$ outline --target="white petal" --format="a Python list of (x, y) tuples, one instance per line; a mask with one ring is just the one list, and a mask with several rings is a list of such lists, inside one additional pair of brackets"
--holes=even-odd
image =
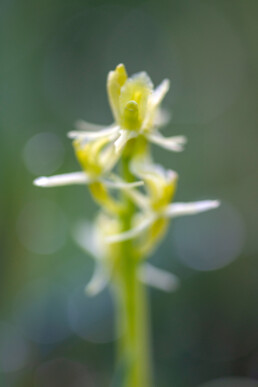
[(167, 125), (168, 123), (171, 119), (171, 113), (166, 110), (162, 108), (158, 108), (156, 113), (155, 115), (154, 122), (154, 126), (155, 126), (159, 127)]
[(144, 180), (144, 178), (151, 174), (152, 175), (163, 180), (168, 181), (174, 180), (178, 178), (178, 174), (174, 171), (165, 169), (162, 165), (158, 164), (153, 164), (152, 160), (147, 157), (143, 158), (138, 158), (134, 160), (130, 163), (131, 170), (133, 174), (140, 178)]
[(141, 266), (138, 274), (141, 281), (146, 284), (164, 291), (169, 292), (177, 290), (179, 286), (180, 282), (180, 281), (177, 276), (167, 271), (158, 268), (148, 263), (146, 263)]
[(91, 255), (95, 262), (95, 267), (93, 275), (90, 281), (86, 286), (85, 290), (88, 295), (93, 296), (97, 294), (103, 290), (107, 284), (109, 280), (108, 276), (103, 267), (102, 263), (104, 255), (103, 246), (101, 246), (101, 242), (98, 237), (96, 230), (92, 223), (85, 221), (79, 223), (74, 227), (73, 231), (73, 235), (74, 239), (81, 248), (84, 251)]
[(126, 130), (120, 130), (120, 135), (117, 139), (114, 144), (116, 149), (116, 153), (120, 153), (125, 145), (126, 145), (127, 141), (128, 141), (132, 138), (136, 136), (136, 133), (132, 131)]
[(87, 131), (99, 131), (105, 128), (107, 126), (95, 124), (87, 122), (87, 121), (82, 120), (78, 120), (75, 122), (75, 126), (78, 130)]
[(87, 295), (94, 296), (101, 292), (106, 286), (109, 282), (109, 278), (105, 272), (102, 265), (97, 263), (95, 269), (94, 273), (90, 281), (85, 288), (85, 291)]
[(102, 164), (103, 171), (102, 169), (102, 174), (110, 172), (118, 161), (120, 157), (123, 150), (123, 148), (117, 149), (115, 148), (115, 144), (116, 143), (112, 142), (107, 147), (100, 152), (99, 159), (101, 166)]
[(94, 228), (92, 224), (92, 223), (85, 221), (80, 221), (82, 222), (78, 222), (72, 230), (72, 234), (73, 238), (80, 248), (84, 251), (89, 254), (95, 259), (99, 259), (101, 255), (100, 252), (100, 247), (96, 239), (96, 233), (94, 232)]
[(113, 181), (105, 179), (101, 179), (101, 180), (106, 186), (110, 188), (117, 189), (126, 190), (131, 189), (144, 185), (143, 181), (138, 181), (130, 183), (126, 182), (121, 180), (122, 181)]
[(121, 234), (112, 235), (106, 238), (106, 242), (112, 244), (112, 243), (116, 243), (131, 239), (138, 236), (149, 227), (153, 223), (155, 219), (155, 215), (149, 215), (151, 216), (146, 216), (146, 218), (141, 221), (138, 225), (131, 229), (127, 231), (120, 233)]
[(151, 96), (151, 101), (153, 106), (158, 106), (162, 101), (169, 89), (170, 85), (170, 83), (168, 79), (164, 79), (161, 84), (156, 88), (155, 89)]
[(33, 181), (34, 185), (42, 187), (47, 187), (62, 186), (78, 184), (87, 184), (90, 180), (86, 173), (82, 172), (72, 172), (74, 173), (69, 173), (65, 174), (55, 175), (48, 177), (43, 176), (38, 178)]
[(186, 142), (187, 141), (185, 136), (175, 136), (167, 138), (163, 137), (160, 133), (156, 132), (157, 133), (151, 133), (147, 134), (147, 137), (151, 142), (164, 148), (170, 150), (177, 152), (181, 152), (183, 150), (183, 146)]
[(221, 203), (217, 200), (204, 200), (206, 201), (201, 201), (186, 203), (175, 203), (168, 206), (165, 212), (165, 215), (169, 217), (174, 217), (188, 215), (193, 215), (198, 213), (205, 212), (205, 211), (217, 208), (220, 204)]
[(74, 139), (88, 140), (89, 141), (97, 139), (103, 137), (107, 137), (111, 139), (115, 138), (118, 133), (119, 127), (117, 126), (113, 126), (97, 131), (71, 131), (67, 134), (69, 138)]

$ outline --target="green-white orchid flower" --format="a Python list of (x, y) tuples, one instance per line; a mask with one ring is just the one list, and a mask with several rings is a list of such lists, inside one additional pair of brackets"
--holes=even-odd
[(91, 141), (86, 141), (82, 138), (74, 140), (74, 147), (77, 158), (83, 170), (82, 172), (76, 172), (65, 174), (37, 178), (34, 182), (35, 185), (43, 187), (49, 187), (69, 185), (80, 184), (88, 184), (91, 192), (95, 200), (99, 203), (104, 205), (110, 212), (118, 212), (121, 208), (120, 204), (109, 194), (109, 189), (114, 189), (125, 190), (134, 188), (143, 184), (143, 182), (139, 181), (130, 183), (126, 182), (112, 174), (111, 170), (119, 159), (121, 153), (115, 152), (114, 145), (110, 142), (113, 137), (108, 134), (95, 139)]
[(73, 131), (68, 134), (70, 138), (81, 139), (88, 141), (107, 135), (114, 140), (116, 152), (119, 154), (127, 142), (132, 138), (142, 135), (149, 141), (162, 147), (174, 151), (182, 151), (186, 140), (185, 136), (177, 136), (168, 138), (164, 138), (158, 130), (158, 127), (163, 125), (167, 121), (168, 115), (161, 110), (160, 106), (163, 99), (169, 88), (169, 82), (166, 78), (156, 89), (153, 89), (153, 85), (147, 73), (143, 72), (135, 74), (132, 77), (128, 78), (124, 64), (119, 64), (114, 71), (109, 72), (107, 82), (107, 88), (111, 109), (114, 117), (115, 123), (108, 127), (101, 127), (101, 129), (96, 131), (96, 126), (82, 121), (77, 124), (79, 131)]
[[(95, 269), (91, 279), (87, 285), (85, 290), (88, 295), (93, 296), (101, 292), (110, 282), (115, 269), (115, 265), (120, 256), (119, 245), (106, 243), (106, 239), (108, 235), (117, 234), (119, 231), (119, 222), (103, 214), (99, 214), (99, 215), (94, 223), (83, 222), (77, 225), (74, 229), (73, 236), (78, 245), (94, 259), (95, 263)], [(151, 264), (145, 262), (139, 267), (138, 276), (141, 281), (147, 285), (166, 292), (170, 292), (176, 290), (180, 284), (180, 280), (173, 274), (162, 269), (156, 267)]]
[(144, 256), (149, 253), (157, 242), (164, 234), (167, 228), (170, 219), (173, 218), (186, 215), (193, 215), (213, 209), (217, 208), (221, 203), (217, 200), (208, 200), (185, 203), (171, 203), (175, 193), (178, 176), (177, 173), (171, 170), (166, 170), (160, 165), (152, 164), (150, 159), (138, 160), (132, 163), (132, 170), (135, 175), (143, 180), (147, 193), (146, 195), (135, 189), (130, 190), (127, 194), (140, 209), (141, 213), (136, 215), (134, 219), (134, 226), (129, 230), (116, 235), (112, 235), (107, 238), (107, 242), (112, 244), (130, 239), (141, 237), (145, 234), (146, 238), (140, 240), (141, 250), (141, 255)]
[[(117, 180), (110, 172), (118, 160), (121, 155), (115, 152), (114, 146), (111, 142), (114, 137), (109, 133), (103, 134), (89, 141), (82, 138), (76, 139), (73, 144), (77, 158), (83, 170), (82, 172), (75, 172), (64, 174), (47, 177), (43, 176), (38, 178), (34, 181), (34, 184), (39, 186), (46, 187), (80, 184), (91, 184), (96, 182), (100, 182), (111, 188), (126, 188), (129, 184)], [(138, 185), (143, 183), (137, 182)]]

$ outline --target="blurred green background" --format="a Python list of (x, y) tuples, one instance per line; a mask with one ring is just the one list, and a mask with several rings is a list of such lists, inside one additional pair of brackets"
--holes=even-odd
[(163, 104), (173, 115), (173, 119), (164, 131), (164, 135), (183, 134), (189, 138), (185, 153), (174, 154), (155, 148), (154, 152), (156, 160), (177, 171), (180, 178), (175, 200), (184, 201), (219, 198), (222, 202), (221, 209), (193, 217), (179, 219), (172, 223), (166, 239), (151, 259), (156, 264), (178, 275), (181, 280), (181, 288), (171, 295), (150, 289), (156, 387), (258, 387), (258, 252), (257, 223), (258, 207), (257, 150), (258, 22), (258, 0), (172, 0), (162, 1), (0, 0), (1, 51), (0, 80), (1, 173), (0, 310), (0, 385), (4, 387), (105, 387), (111, 384), (114, 358), (113, 305), (107, 290), (93, 299), (84, 297), (83, 290), (93, 271), (93, 262), (73, 242), (71, 231), (78, 220), (93, 218), (96, 209), (85, 187), (42, 189), (32, 186), (35, 176), (79, 170), (67, 134), (78, 118), (102, 124), (109, 124), (112, 120), (105, 89), (106, 74), (122, 61), (130, 73), (146, 70), (156, 85), (167, 76), (171, 81), (171, 89)]

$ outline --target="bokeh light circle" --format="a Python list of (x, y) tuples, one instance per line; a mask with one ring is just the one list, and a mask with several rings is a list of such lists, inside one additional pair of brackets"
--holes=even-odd
[(23, 158), (26, 166), (29, 171), (36, 175), (47, 175), (51, 174), (57, 170), (62, 164), (64, 159), (64, 148), (63, 144), (60, 139), (56, 134), (49, 132), (41, 132), (43, 133), (38, 133), (29, 139), (24, 148), (23, 153)]
[(173, 227), (172, 241), (174, 245), (177, 254), (177, 258), (185, 265), (193, 269), (201, 271), (207, 271), (219, 269), (227, 265), (236, 259), (242, 251), (245, 239), (245, 227), (240, 215), (230, 204), (222, 204), (220, 208), (209, 212), (197, 215), (175, 219)]
[(50, 282), (50, 280), (42, 279), (29, 284), (21, 291), (16, 300), (14, 313), (14, 317), (24, 334), (30, 339), (35, 342), (43, 344), (50, 344), (62, 341), (68, 337), (71, 333), (67, 319), (66, 307), (67, 303), (67, 291), (63, 288)]
[(22, 243), (26, 248), (34, 253), (46, 255), (51, 254), (59, 250), (65, 244), (67, 233), (67, 222), (63, 212), (55, 202), (43, 199), (30, 202), (26, 205), (21, 212), (17, 222), (17, 230), (19, 238)]
[(114, 306), (109, 291), (106, 289), (94, 297), (87, 296), (84, 291), (84, 287), (79, 287), (70, 295), (68, 306), (68, 312), (71, 329), (79, 336), (89, 341), (100, 343), (104, 343), (109, 342), (115, 339), (114, 324)]

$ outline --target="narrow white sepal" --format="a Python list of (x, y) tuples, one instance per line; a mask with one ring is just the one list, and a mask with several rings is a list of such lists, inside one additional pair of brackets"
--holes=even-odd
[(147, 135), (148, 139), (153, 143), (162, 147), (165, 149), (177, 152), (179, 152), (183, 151), (183, 144), (184, 146), (187, 140), (185, 136), (176, 136), (167, 138), (162, 136), (161, 134), (157, 132), (158, 133), (151, 133)]
[(140, 181), (129, 183), (122, 181), (112, 181), (105, 179), (101, 179), (101, 180), (108, 188), (126, 190), (131, 189), (144, 185), (144, 182), (142, 181)]
[(165, 215), (168, 217), (175, 217), (187, 215), (192, 215), (207, 211), (213, 209), (217, 208), (220, 204), (220, 201), (216, 200), (204, 200), (206, 201), (201, 201), (186, 203), (175, 203), (170, 205), (166, 207)]
[(180, 281), (178, 277), (171, 273), (165, 270), (160, 269), (148, 263), (146, 263), (141, 266), (139, 271), (138, 273), (140, 280), (144, 283), (148, 285), (164, 291), (167, 292), (171, 292), (177, 290), (180, 284)]
[(99, 259), (100, 254), (99, 249), (99, 245), (96, 240), (96, 237), (92, 223), (85, 221), (80, 221), (82, 222), (78, 222), (73, 228), (72, 231), (72, 235), (74, 240), (81, 249), (85, 252), (89, 254), (95, 259)]
[(33, 184), (40, 187), (49, 187), (62, 186), (78, 184), (85, 184), (89, 183), (90, 180), (86, 173), (82, 172), (72, 172), (74, 173), (69, 173), (65, 174), (55, 175), (48, 177), (43, 176), (38, 178), (33, 181)]
[(169, 89), (170, 85), (170, 81), (167, 79), (166, 79), (161, 82), (161, 83), (153, 92), (152, 96), (151, 97), (151, 101), (153, 105), (154, 106), (158, 106), (162, 101)]
[(154, 120), (154, 126), (159, 127), (167, 125), (171, 119), (171, 113), (162, 108), (158, 108)]
[(123, 241), (132, 239), (138, 236), (148, 228), (154, 221), (156, 217), (152, 215), (150, 215), (140, 222), (138, 225), (131, 229), (127, 231), (122, 233), (109, 236), (106, 238), (106, 242), (110, 244), (115, 243), (121, 242)]
[(92, 140), (98, 139), (103, 137), (107, 137), (111, 139), (115, 138), (115, 137), (118, 133), (119, 126), (113, 126), (101, 130), (95, 131), (72, 131), (68, 132), (67, 136), (72, 139), (76, 139), (87, 140), (91, 141)]
[(75, 126), (78, 130), (85, 131), (99, 131), (105, 128), (106, 128), (106, 126), (92, 123), (87, 122), (87, 121), (82, 120), (78, 120), (75, 122)]
[(107, 275), (104, 271), (102, 265), (97, 263), (92, 277), (89, 283), (86, 285), (85, 290), (86, 294), (90, 296), (94, 296), (98, 294), (105, 288), (109, 281), (109, 279)]

